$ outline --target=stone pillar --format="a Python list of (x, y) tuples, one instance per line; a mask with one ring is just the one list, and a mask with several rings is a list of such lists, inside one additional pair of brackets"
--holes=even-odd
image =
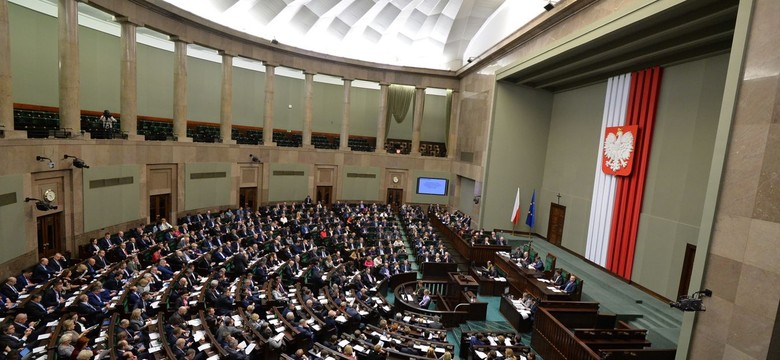
[(388, 101), (389, 83), (380, 83), (380, 94), (379, 113), (378, 117), (377, 126), (376, 145), (375, 152), (385, 152), (386, 125), (387, 121), (387, 111)]
[(174, 72), (173, 121), (173, 135), (181, 142), (192, 142), (192, 138), (187, 138), (186, 134), (187, 128), (187, 43), (181, 39), (173, 36), (170, 40), (174, 41)]
[(421, 87), (416, 87), (415, 90), (414, 109), (413, 116), (413, 128), (411, 144), (411, 155), (420, 155), (420, 136), (422, 120), (424, 108), (425, 88)]
[(304, 148), (313, 148), (311, 141), (312, 132), (313, 110), (313, 80), (315, 73), (308, 72), (304, 71), (305, 78), (304, 99), (304, 119), (303, 123), (302, 146)]
[(233, 93), (233, 58), (234, 56), (225, 52), (219, 52), (222, 56), (222, 72), (221, 95), (220, 120), (220, 135), (223, 144), (233, 144), (237, 143), (232, 139), (232, 121), (233, 115), (232, 111)]
[(11, 61), (8, 8), (7, 0), (0, 0), (0, 125), (3, 125), (0, 129), (4, 131), (4, 138), (27, 138), (23, 131), (14, 131), (13, 107), (12, 86)]
[(58, 34), (59, 86), (60, 129), (72, 129), (74, 135), (80, 131), (80, 73), (78, 31), (78, 12), (76, 0), (58, 0)]
[(266, 146), (276, 146), (273, 142), (273, 130), (274, 100), (275, 69), (276, 65), (268, 63), (265, 63), (266, 70), (265, 97), (264, 125), (263, 128), (263, 144)]
[(351, 113), (350, 105), (351, 87), (352, 79), (343, 79), (344, 95), (343, 99), (342, 118), (341, 128), (340, 135), (340, 150), (349, 150), (348, 142), (349, 134), (349, 129), (350, 111)]
[(457, 150), (458, 130), (460, 114), (460, 103), (459, 105), (460, 95), (458, 90), (452, 90), (451, 98), (450, 119), (448, 132), (447, 153), (447, 157), (450, 159), (454, 159), (456, 155)]
[(120, 38), (121, 44), (120, 67), (120, 123), (121, 131), (128, 134), (128, 140), (145, 140), (137, 134), (137, 51), (136, 32), (137, 24), (130, 21), (126, 18), (119, 18), (117, 19), (121, 24), (121, 34)]

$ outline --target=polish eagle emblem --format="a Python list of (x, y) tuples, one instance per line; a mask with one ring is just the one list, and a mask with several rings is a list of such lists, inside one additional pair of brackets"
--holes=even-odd
[(625, 176), (630, 174), (635, 145), (635, 136), (638, 126), (632, 126), (610, 127), (606, 129), (603, 147), (602, 170), (608, 174)]

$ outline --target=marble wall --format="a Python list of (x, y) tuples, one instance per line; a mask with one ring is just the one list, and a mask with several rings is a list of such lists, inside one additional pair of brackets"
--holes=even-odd
[(748, 33), (748, 40), (741, 77), (739, 82), (737, 103), (727, 150), (719, 198), (702, 287), (713, 290), (713, 297), (706, 299), (707, 311), (697, 315), (689, 355), (690, 359), (780, 359), (780, 336), (777, 325), (778, 305), (780, 301), (780, 270), (778, 238), (780, 231), (780, 137), (780, 53), (777, 49), (780, 37), (777, 31), (780, 26), (780, 2), (772, 0), (756, 0)]

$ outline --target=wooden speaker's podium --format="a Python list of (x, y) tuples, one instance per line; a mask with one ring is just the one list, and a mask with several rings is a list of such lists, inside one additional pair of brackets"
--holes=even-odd
[(486, 318), (488, 303), (479, 301), (476, 294), (478, 293), (479, 283), (471, 276), (455, 272), (451, 272), (447, 274), (449, 278), (448, 295), (446, 299), (449, 307), (455, 311), (464, 311), (469, 312), (467, 320), (484, 321)]

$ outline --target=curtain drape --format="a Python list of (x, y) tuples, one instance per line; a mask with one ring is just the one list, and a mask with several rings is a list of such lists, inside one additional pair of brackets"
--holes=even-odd
[(391, 123), (390, 118), (394, 118), (397, 123), (402, 123), (405, 119), (413, 100), (415, 92), (415, 87), (411, 86), (391, 84), (388, 89), (387, 116), (385, 138), (388, 136)]

